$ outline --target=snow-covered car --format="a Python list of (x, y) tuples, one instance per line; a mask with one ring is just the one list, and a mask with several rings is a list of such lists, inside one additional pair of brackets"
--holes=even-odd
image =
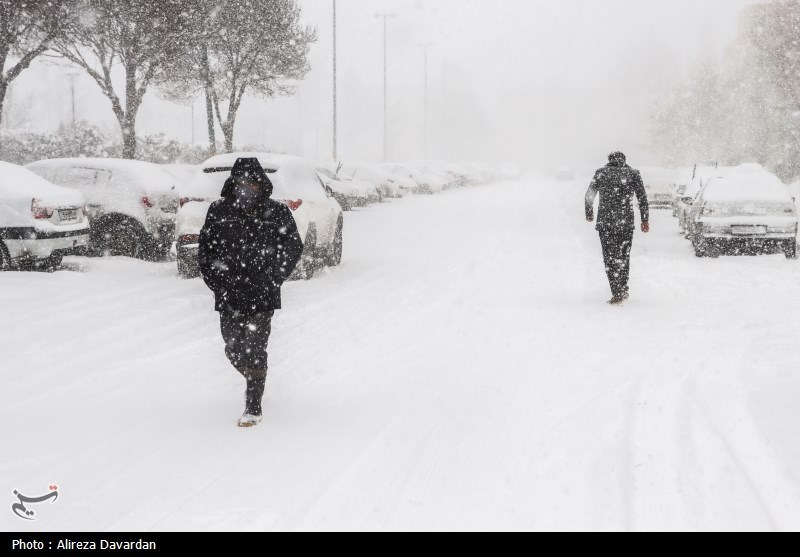
[[(316, 169), (324, 185), (332, 190), (334, 197), (339, 203), (343, 210), (348, 211), (356, 207), (366, 207), (370, 201), (371, 192), (374, 188), (355, 181), (340, 179), (330, 170), (323, 166), (318, 166)], [(374, 194), (374, 199), (378, 199), (376, 190)]]
[(423, 194), (427, 195), (443, 191), (447, 180), (442, 180), (441, 177), (435, 177), (430, 173), (423, 174), (419, 170), (413, 169), (409, 165), (395, 164), (384, 166), (385, 170), (390, 173), (395, 180), (402, 180), (409, 184), (414, 184), (413, 193)]
[(459, 186), (468, 186), (475, 185), (477, 181), (475, 179), (476, 177), (473, 172), (463, 165), (448, 163), (446, 166), (446, 171)]
[(731, 167), (724, 167), (710, 166), (708, 167), (699, 167), (692, 169), (691, 175), (691, 179), (680, 196), (675, 195), (673, 214), (678, 220), (679, 226), (681, 231), (688, 240), (691, 233), (690, 226), (692, 209), (698, 196), (707, 180), (713, 177), (722, 177), (731, 171)]
[(784, 183), (777, 177), (756, 164), (741, 165), (725, 176), (707, 178), (693, 206), (691, 228), (691, 239), (697, 257), (716, 256), (729, 253), (736, 254), (781, 250), (790, 260), (797, 258), (798, 217), (794, 201)]
[(91, 225), (91, 251), (97, 255), (104, 254), (151, 258), (158, 258), (166, 254), (173, 241), (179, 200), (175, 179), (157, 165), (140, 161), (113, 159), (88, 158), (84, 159), (54, 159), (40, 161), (27, 165), (29, 169), (52, 183), (81, 192), (86, 200), (86, 209)]
[(467, 167), (471, 169), (479, 178), (481, 184), (488, 184), (497, 180), (498, 178), (498, 173), (489, 165), (481, 163), (468, 163)]
[(689, 186), (688, 182), (687, 184), (677, 184), (673, 191), (672, 216), (678, 218), (678, 205), (679, 201), (683, 198)]
[(401, 197), (406, 193), (410, 193), (412, 188), (417, 185), (397, 179), (377, 165), (365, 163), (359, 163), (343, 162), (337, 164), (338, 169), (335, 174), (342, 179), (349, 179), (368, 183), (376, 188), (381, 201), (385, 198), (397, 198)]
[(673, 209), (675, 202), (675, 193), (676, 187), (680, 184), (688, 185), (691, 178), (691, 172), (684, 169), (675, 169), (655, 167), (645, 167), (640, 169), (647, 194), (649, 204), (651, 209)]
[(198, 167), (196, 165), (188, 164), (162, 164), (164, 165), (159, 165), (161, 169), (168, 173), (175, 181), (179, 196), (183, 190), (190, 184), (193, 179)]
[(213, 157), (202, 164), (184, 193), (178, 213), (176, 232), (176, 247), (179, 275), (184, 278), (195, 278), (200, 276), (197, 261), (199, 236), (211, 204), (219, 199), (224, 185), (237, 159), (242, 158), (257, 158), (268, 174), (274, 188), (272, 198), (284, 203), (291, 209), (304, 245), (303, 256), (292, 278), (311, 279), (321, 266), (337, 266), (341, 261), (343, 245), (343, 220), (342, 209), (333, 197), (333, 192), (324, 186), (313, 167), (303, 159), (297, 157), (267, 153), (232, 153)]
[(448, 172), (444, 163), (432, 161), (418, 161), (406, 164), (402, 167), (408, 169), (413, 173), (414, 179), (424, 187), (429, 186), (435, 194), (436, 193), (450, 189), (458, 185), (454, 176)]
[(20, 166), (0, 161), (0, 270), (35, 266), (50, 268), (60, 266), (63, 256), (83, 253), (89, 244), (90, 226), (84, 211), (84, 198), (79, 192), (54, 185), (36, 174)]

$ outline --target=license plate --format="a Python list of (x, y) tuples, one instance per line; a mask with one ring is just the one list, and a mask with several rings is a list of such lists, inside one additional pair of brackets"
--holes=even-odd
[(733, 235), (751, 236), (756, 235), (765, 235), (767, 232), (767, 226), (733, 226), (731, 230)]
[(59, 217), (60, 222), (67, 222), (78, 221), (78, 213), (77, 209), (58, 209)]

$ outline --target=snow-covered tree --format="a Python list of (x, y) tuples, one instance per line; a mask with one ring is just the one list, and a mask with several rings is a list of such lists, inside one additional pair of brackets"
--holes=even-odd
[(751, 161), (770, 167), (787, 181), (800, 175), (800, 0), (774, 0), (765, 4), (755, 4), (743, 10), (739, 35), (728, 48), (725, 63), (717, 65), (703, 60), (681, 86), (663, 95), (653, 110), (653, 148), (666, 162), (680, 164), (714, 161), (731, 165)]
[(218, 122), (222, 130), (227, 152), (233, 149), (236, 118), (243, 99), (248, 94), (269, 98), (281, 95), (290, 95), (295, 92), (294, 81), (304, 78), (309, 70), (308, 53), (310, 46), (316, 39), (316, 30), (300, 24), (301, 10), (296, 0), (186, 0), (189, 3), (207, 11), (202, 19), (202, 29), (195, 33), (193, 42), (162, 76), (161, 89), (166, 96), (175, 100), (189, 100), (201, 93), (205, 93), (208, 116), (209, 135), (212, 151), (215, 145), (214, 120)]
[[(136, 154), (136, 118), (144, 97), (152, 83), (159, 78), (169, 63), (182, 56), (192, 37), (192, 3), (181, 0), (80, 0), (78, 16), (72, 19), (65, 37), (51, 41), (51, 47), (59, 56), (86, 71), (109, 100), (121, 130), (124, 158), (134, 158)], [(124, 75), (124, 84), (121, 88), (115, 83), (114, 72), (119, 67)]]
[(4, 100), (9, 86), (32, 62), (49, 48), (50, 43), (64, 32), (65, 24), (76, 4), (76, 0), (0, 0), (0, 121), (2, 121)]

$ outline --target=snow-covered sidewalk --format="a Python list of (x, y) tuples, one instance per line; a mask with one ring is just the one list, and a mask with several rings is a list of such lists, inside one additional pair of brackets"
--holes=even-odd
[(290, 283), (274, 327), (263, 425), (243, 432), (234, 426), (243, 404), (243, 384), (225, 359), (210, 294), (200, 281), (179, 281), (172, 265), (124, 260), (68, 260), (73, 270), (51, 274), (0, 274), (0, 366), (6, 394), (0, 413), (2, 489), (11, 508), (14, 490), (35, 494), (57, 482), (60, 499), (37, 510), (39, 521), (26, 523), (8, 511), (0, 513), (3, 530), (573, 529), (800, 529), (800, 409), (800, 338), (800, 265), (781, 256), (696, 260), (667, 211), (655, 211), (652, 234), (635, 237), (631, 301), (623, 308), (610, 308), (597, 235), (583, 219), (583, 188), (532, 179), (407, 199), (347, 215), (344, 265), (307, 283)]

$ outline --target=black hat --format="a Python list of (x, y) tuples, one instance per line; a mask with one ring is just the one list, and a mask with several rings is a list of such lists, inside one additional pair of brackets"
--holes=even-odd
[(222, 192), (222, 197), (229, 197), (233, 195), (233, 189), (236, 184), (243, 181), (254, 182), (260, 185), (263, 191), (263, 195), (267, 198), (271, 197), (273, 190), (273, 185), (262, 165), (257, 158), (239, 158), (234, 164), (231, 170), (231, 176), (226, 182)]
[(626, 164), (626, 156), (622, 152), (616, 151), (609, 154), (608, 159), (610, 163), (618, 165), (622, 165)]

